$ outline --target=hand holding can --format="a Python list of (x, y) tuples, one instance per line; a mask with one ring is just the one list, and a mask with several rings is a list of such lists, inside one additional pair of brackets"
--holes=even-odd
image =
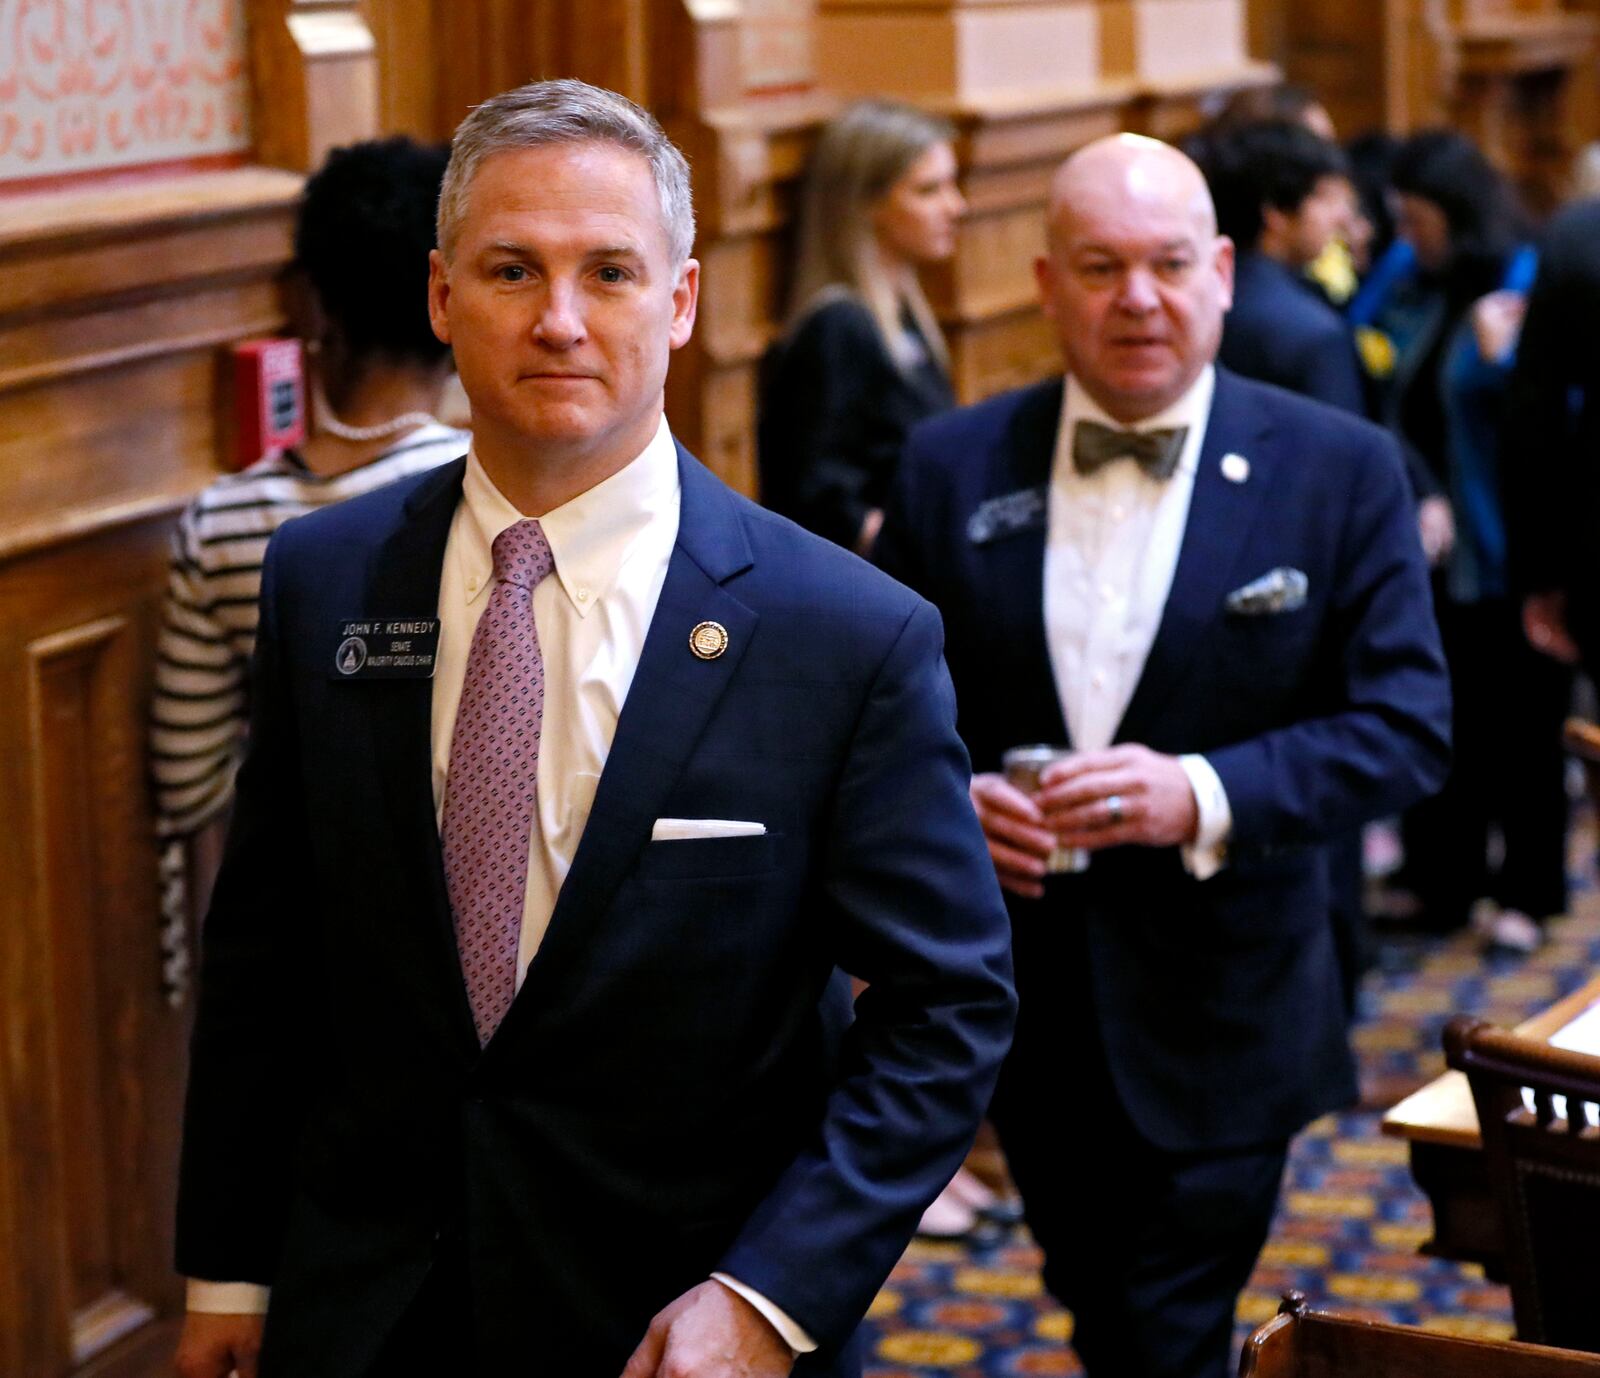
[[(1002, 755), (1002, 767), (1007, 782), (1030, 797), (1039, 791), (1043, 774), (1048, 767), (1075, 754), (1071, 749), (1042, 744), (1034, 744), (1010, 748)], [(1078, 873), (1088, 869), (1089, 852), (1082, 848), (1057, 846), (1046, 861), (1046, 872), (1050, 874)]]

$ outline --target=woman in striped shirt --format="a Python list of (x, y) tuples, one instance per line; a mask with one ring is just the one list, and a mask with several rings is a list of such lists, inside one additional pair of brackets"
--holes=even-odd
[(168, 930), (169, 985), (182, 986), (188, 840), (226, 813), (247, 726), (247, 664), (254, 646), (261, 567), (269, 537), (283, 522), (312, 509), (364, 493), (466, 453), (467, 436), (434, 420), (451, 370), (448, 349), (433, 336), (426, 308), (427, 259), (434, 242), (434, 215), (448, 151), (397, 138), (335, 150), (307, 184), (295, 236), (313, 402), (312, 438), (298, 449), (269, 454), (240, 473), (220, 477), (199, 494), (181, 517), (175, 535), (157, 661), (149, 743)]

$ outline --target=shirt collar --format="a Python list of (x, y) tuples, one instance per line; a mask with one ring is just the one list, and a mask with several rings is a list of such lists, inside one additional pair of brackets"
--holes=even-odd
[[(676, 448), (664, 415), (653, 438), (635, 459), (611, 476), (538, 519), (552, 553), (555, 575), (578, 614), (585, 617), (611, 590), (634, 538), (676, 501), (679, 484)], [(524, 516), (493, 484), (473, 450), (469, 451), (463, 486), (463, 586), (470, 605), (492, 584), (492, 541)]]
[(1188, 390), (1162, 411), (1130, 426), (1117, 422), (1099, 405), (1072, 375), (1067, 376), (1063, 397), (1062, 423), (1059, 429), (1059, 445), (1070, 455), (1072, 427), (1080, 420), (1089, 420), (1114, 428), (1141, 432), (1166, 429), (1186, 428), (1189, 434), (1178, 463), (1178, 471), (1192, 474), (1198, 466), (1199, 446), (1195, 441), (1202, 434), (1209, 418), (1215, 383), (1215, 367), (1208, 363)]

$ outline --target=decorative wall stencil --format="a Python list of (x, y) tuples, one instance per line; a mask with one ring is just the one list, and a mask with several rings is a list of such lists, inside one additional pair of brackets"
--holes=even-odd
[(239, 153), (249, 148), (246, 30), (243, 0), (0, 0), (0, 183)]

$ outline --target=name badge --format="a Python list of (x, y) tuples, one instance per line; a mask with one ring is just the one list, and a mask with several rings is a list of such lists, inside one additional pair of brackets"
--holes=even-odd
[(979, 506), (969, 519), (967, 526), (967, 537), (973, 545), (983, 545), (1019, 532), (1045, 527), (1048, 513), (1048, 488), (1042, 485), (989, 499)]
[(440, 625), (438, 617), (410, 619), (348, 619), (339, 623), (335, 646), (330, 659), (329, 677), (336, 680), (427, 679), (433, 676), (436, 665)]

